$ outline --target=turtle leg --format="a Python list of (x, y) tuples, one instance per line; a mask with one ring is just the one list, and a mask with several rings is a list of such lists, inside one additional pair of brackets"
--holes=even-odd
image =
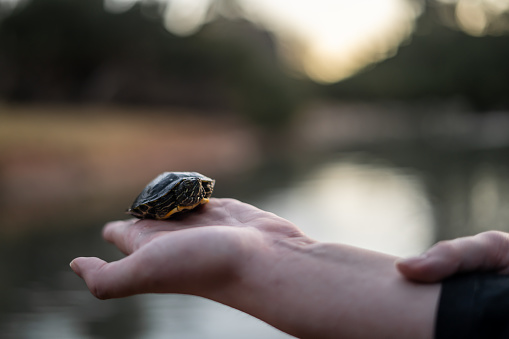
[(182, 211), (189, 210), (193, 209), (198, 206), (209, 202), (209, 198), (206, 196), (205, 191), (202, 185), (201, 181), (198, 180), (190, 183), (186, 182), (182, 183), (185, 185), (189, 185), (187, 189), (183, 189), (181, 194), (175, 198), (176, 203), (172, 209), (171, 207), (166, 211), (159, 214), (158, 219), (167, 219), (174, 214)]
[(209, 201), (210, 200), (205, 198), (200, 201), (199, 202), (192, 205), (187, 206), (183, 206), (181, 205), (174, 208), (167, 213), (167, 214), (160, 218), (161, 219), (167, 219), (173, 215), (174, 214), (182, 211), (194, 209), (196, 207), (202, 204), (208, 203)]

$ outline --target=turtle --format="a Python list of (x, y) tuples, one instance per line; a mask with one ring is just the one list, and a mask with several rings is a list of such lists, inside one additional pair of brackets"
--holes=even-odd
[(200, 205), (208, 202), (213, 190), (216, 181), (197, 172), (164, 172), (158, 176), (148, 184), (138, 196), (126, 213), (140, 219), (151, 219), (164, 220), (179, 212), (192, 209)]

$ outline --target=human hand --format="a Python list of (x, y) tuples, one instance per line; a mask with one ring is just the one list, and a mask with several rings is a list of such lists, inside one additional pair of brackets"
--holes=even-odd
[[(108, 263), (98, 258), (90, 257), (75, 258), (71, 263), (71, 267), (86, 283), (92, 294), (100, 299), (117, 298), (142, 293), (181, 293), (197, 295), (212, 298), (226, 288), (241, 275), (244, 268), (252, 263), (252, 257), (261, 252), (271, 250), (271, 244), (275, 242), (312, 243), (310, 239), (304, 236), (292, 223), (273, 214), (232, 199), (211, 199), (209, 203), (192, 212), (163, 221), (155, 220), (128, 220), (108, 223), (103, 230), (103, 237), (118, 247), (127, 257), (115, 262)], [(250, 270), (256, 270), (256, 266), (250, 266)]]
[(398, 260), (396, 263), (398, 270), (408, 279), (419, 282), (438, 282), (457, 273), (480, 271), (493, 271), (502, 274), (509, 274), (509, 234), (497, 231), (489, 231), (473, 236), (459, 238), (452, 240), (439, 242), (421, 255), (416, 257), (412, 257)]
[(317, 242), (302, 234), (294, 224), (273, 214), (232, 199), (211, 199), (209, 203), (192, 212), (166, 221), (144, 220), (119, 221), (107, 224), (103, 231), (104, 238), (114, 244), (128, 256), (111, 264), (97, 258), (75, 258), (70, 266), (86, 283), (91, 292), (100, 299), (117, 298), (142, 293), (177, 293), (201, 296), (241, 310), (256, 317), (281, 330), (300, 338), (407, 338), (428, 338), (432, 336), (434, 312), (438, 298), (439, 285), (412, 284), (401, 277), (394, 268), (394, 257), (346, 245)]

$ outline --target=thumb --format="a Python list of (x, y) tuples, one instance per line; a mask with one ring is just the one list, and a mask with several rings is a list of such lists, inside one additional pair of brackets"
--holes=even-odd
[(422, 282), (437, 282), (455, 274), (463, 272), (484, 271), (495, 271), (506, 274), (509, 270), (509, 234), (496, 231), (489, 231), (473, 236), (440, 242), (420, 256), (398, 260), (395, 265), (401, 273), (409, 279)]
[(431, 256), (427, 252), (418, 256), (401, 259), (396, 260), (396, 266), (400, 273), (408, 279), (418, 282), (427, 283), (439, 282), (440, 281), (448, 276), (453, 275), (457, 269), (457, 266), (448, 258), (443, 258)]
[(139, 280), (132, 267), (130, 257), (114, 262), (108, 263), (96, 257), (80, 257), (73, 260), (70, 264), (71, 269), (80, 277), (84, 280), (88, 288), (93, 295), (99, 299), (103, 299), (118, 298), (132, 295), (140, 292)]

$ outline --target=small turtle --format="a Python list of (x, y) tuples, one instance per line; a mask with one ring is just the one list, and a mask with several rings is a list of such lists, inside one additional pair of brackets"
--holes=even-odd
[(214, 180), (196, 172), (166, 172), (161, 174), (148, 184), (135, 200), (131, 207), (126, 212), (140, 219), (166, 219), (175, 213), (192, 209), (200, 205), (208, 202), (214, 188), (215, 180)]

